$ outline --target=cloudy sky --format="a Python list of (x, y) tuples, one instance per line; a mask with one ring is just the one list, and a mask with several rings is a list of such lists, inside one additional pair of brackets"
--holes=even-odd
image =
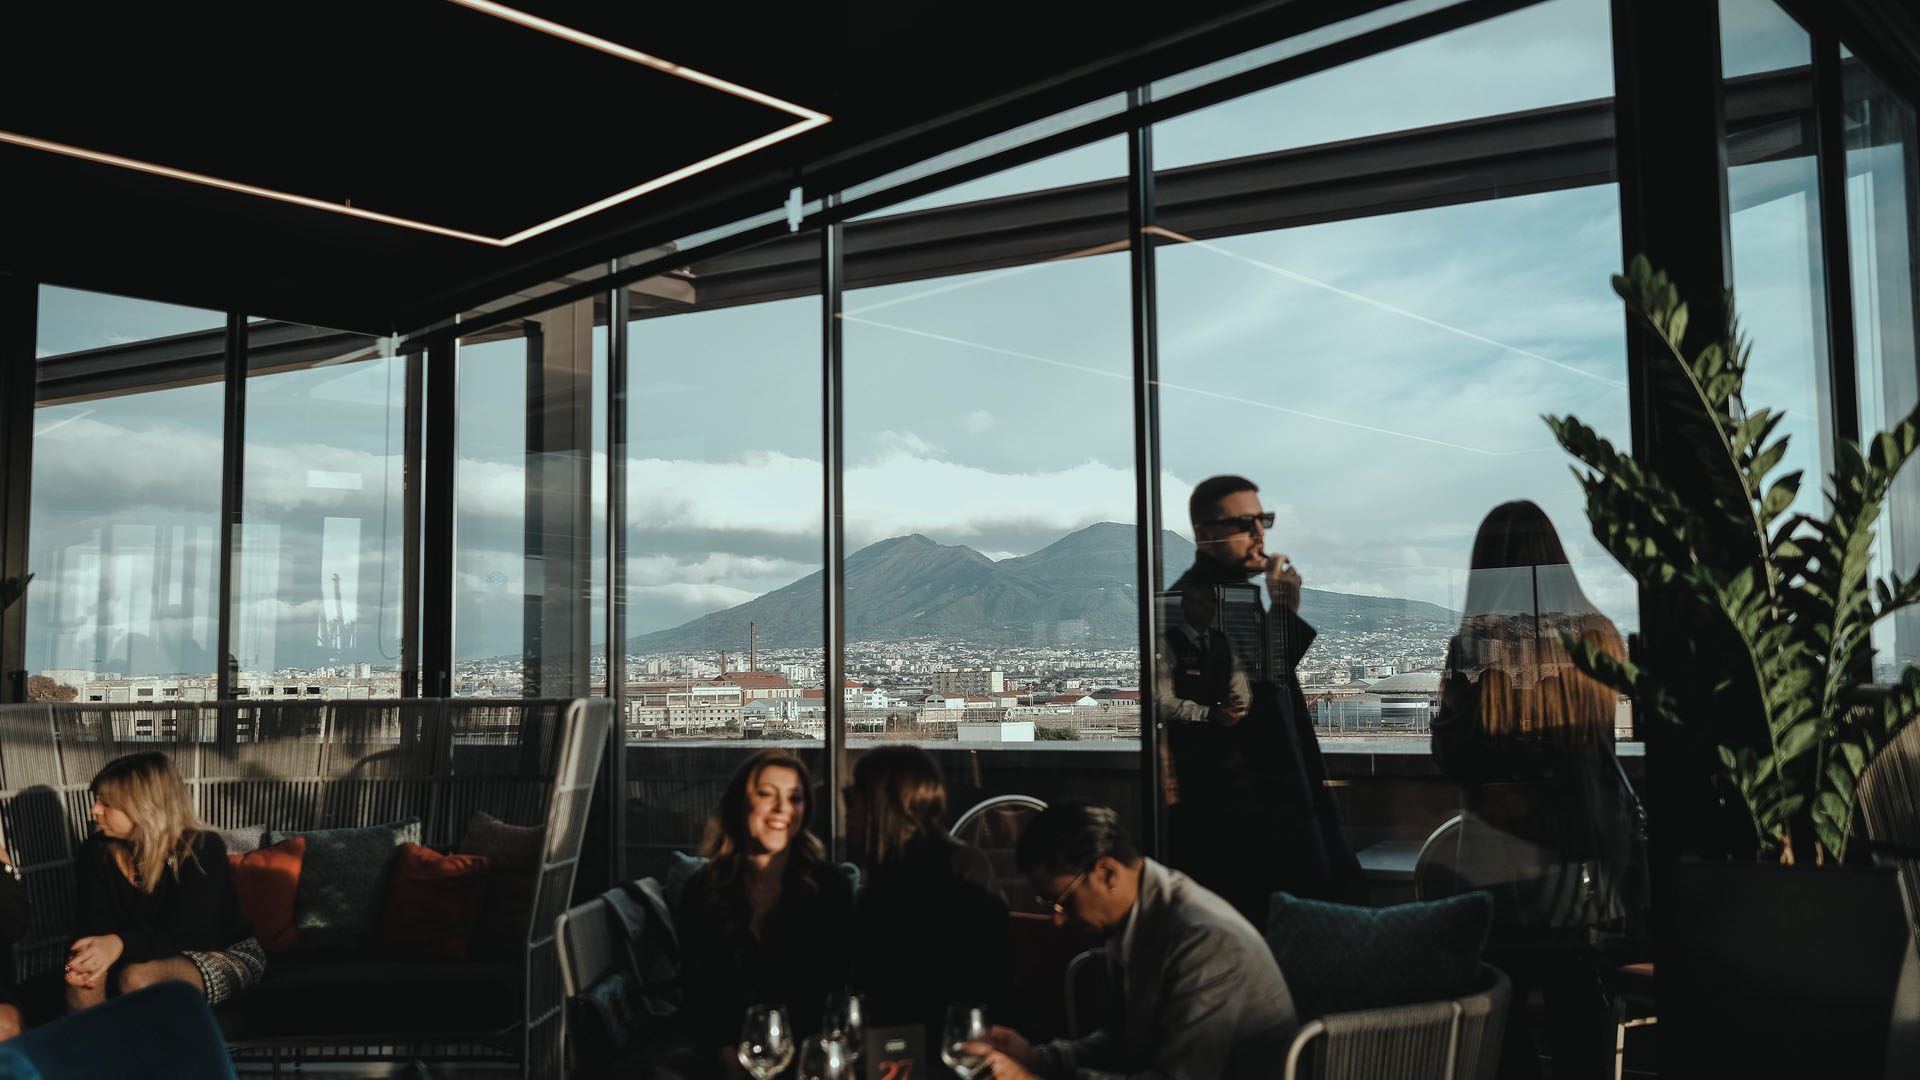
[[(1533, 498), (1556, 520), (1588, 595), (1626, 629), (1637, 625), (1630, 583), (1590, 539), (1578, 490), (1540, 415), (1573, 413), (1622, 443), (1628, 438), (1622, 315), (1607, 282), (1620, 263), (1617, 188), (1602, 186), (1167, 246), (1158, 256), (1164, 523), (1186, 534), (1184, 497), (1195, 480), (1225, 470), (1250, 475), (1280, 518), (1268, 547), (1289, 553), (1314, 587), (1459, 606), (1473, 531), (1486, 511), (1509, 498)], [(1134, 519), (1127, 255), (1113, 253), (853, 292), (845, 298), (848, 548), (913, 531), (1001, 558), (1031, 552), (1088, 523)], [(819, 569), (821, 531), (819, 305), (805, 298), (641, 320), (631, 327), (629, 630), (641, 634), (741, 602)], [(42, 409), (36, 455), (32, 666), (172, 670), (207, 670), (218, 495), (220, 396), (215, 386)], [(248, 517), (238, 638), (247, 669), (356, 659), (384, 665), (397, 653), (399, 376), (390, 360), (258, 378), (250, 385)], [(1156, 164), (1172, 167), (1610, 95), (1606, 0), (1558, 0), (1161, 124), (1154, 132)], [(462, 657), (519, 652), (529, 565), (523, 554), (526, 472), (524, 347), (507, 341), (462, 350), (456, 637)], [(1756, 349), (1751, 401), (1789, 408), (1799, 461), (1817, 466), (1807, 162), (1747, 166), (1732, 175), (1736, 282)], [(220, 325), (218, 314), (45, 289), (40, 350), (46, 354)], [(1122, 175), (1124, 143), (1112, 139), (914, 201), (909, 210)], [(1727, 0), (1728, 72), (1805, 63), (1805, 38), (1768, 2)]]

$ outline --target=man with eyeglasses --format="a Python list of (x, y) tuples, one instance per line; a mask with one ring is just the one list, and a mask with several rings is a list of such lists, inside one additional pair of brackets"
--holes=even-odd
[[(1165, 732), (1177, 798), (1168, 800), (1172, 863), (1224, 897), (1256, 925), (1263, 924), (1271, 893), (1282, 890), (1313, 898), (1357, 901), (1365, 896), (1359, 866), (1342, 832), (1296, 668), (1316, 633), (1300, 616), (1301, 574), (1285, 554), (1267, 552), (1266, 538), (1276, 516), (1261, 505), (1256, 484), (1241, 476), (1221, 475), (1200, 482), (1188, 500), (1196, 546), (1196, 560), (1171, 587), (1181, 598), (1181, 615), (1171, 615), (1161, 637), (1154, 707)], [(1265, 580), (1271, 609), (1255, 594), (1239, 609), (1258, 622), (1257, 633), (1234, 638), (1264, 642), (1265, 656), (1236, 655), (1218, 620), (1220, 586), (1244, 587), (1251, 580)]]
[(1259, 932), (1224, 900), (1187, 877), (1139, 854), (1109, 807), (1067, 801), (1050, 807), (1028, 822), (1017, 847), (1016, 862), (1057, 924), (1069, 924), (1104, 936), (1110, 1001), (1108, 1024), (1086, 1037), (1033, 1045), (1011, 1028), (993, 1027), (984, 1052), (994, 1080), (1103, 1080), (1145, 1076), (1173, 1080), (1268, 1080), (1278, 1074), (1299, 1024), (1288, 986)]

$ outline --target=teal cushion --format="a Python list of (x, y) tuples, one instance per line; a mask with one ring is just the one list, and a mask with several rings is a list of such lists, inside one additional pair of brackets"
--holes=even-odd
[(294, 906), (294, 922), (301, 950), (364, 949), (374, 946), (379, 916), (385, 899), (388, 876), (395, 850), (403, 844), (421, 842), (421, 819), (411, 818), (376, 826), (307, 831), (270, 831), (266, 838), (267, 847), (297, 835), (307, 839)]
[(662, 882), (662, 891), (669, 912), (678, 912), (686, 884), (708, 861), (703, 857), (675, 851), (669, 854), (669, 864)]
[(1456, 998), (1479, 990), (1479, 966), (1491, 925), (1493, 905), (1487, 894), (1475, 892), (1433, 901), (1372, 908), (1303, 899), (1281, 892), (1271, 899), (1265, 936), (1304, 1020), (1328, 1014)]

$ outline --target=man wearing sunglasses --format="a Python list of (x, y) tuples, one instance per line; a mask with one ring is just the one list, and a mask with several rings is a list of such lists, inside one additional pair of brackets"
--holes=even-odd
[[(1301, 574), (1286, 555), (1267, 551), (1266, 540), (1276, 516), (1261, 505), (1256, 484), (1242, 476), (1222, 475), (1202, 481), (1190, 496), (1189, 511), (1196, 544), (1196, 560), (1172, 586), (1183, 602), (1161, 637), (1155, 700), (1156, 719), (1164, 725), (1178, 799), (1170, 808), (1171, 862), (1230, 902), (1256, 925), (1264, 925), (1269, 896), (1278, 889), (1313, 898), (1356, 900), (1365, 894), (1358, 864), (1342, 833), (1296, 668), (1316, 633), (1300, 616)], [(1244, 593), (1248, 581), (1265, 581), (1270, 607), (1254, 591), (1237, 610), (1258, 622), (1257, 632), (1234, 635), (1244, 651), (1252, 639), (1265, 655), (1219, 655), (1233, 650), (1219, 616), (1222, 593)]]

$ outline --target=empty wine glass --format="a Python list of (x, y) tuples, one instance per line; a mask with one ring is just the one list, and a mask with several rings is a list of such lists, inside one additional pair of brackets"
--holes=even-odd
[(798, 1080), (852, 1080), (855, 1076), (853, 1061), (846, 1044), (839, 1038), (824, 1035), (805, 1040), (800, 1051)]
[(839, 1040), (849, 1062), (856, 1063), (862, 1058), (865, 1042), (864, 1003), (860, 994), (847, 990), (828, 994), (823, 1013), (822, 1037)]
[(793, 1060), (795, 1048), (790, 1025), (784, 1007), (760, 1005), (748, 1008), (736, 1052), (739, 1062), (755, 1080), (768, 1080), (786, 1068)]
[(949, 1008), (942, 1036), (940, 1053), (943, 1061), (964, 1080), (971, 1080), (985, 1064), (985, 1054), (979, 1049), (988, 1042), (988, 1026), (985, 1007), (974, 1004), (954, 1004)]

